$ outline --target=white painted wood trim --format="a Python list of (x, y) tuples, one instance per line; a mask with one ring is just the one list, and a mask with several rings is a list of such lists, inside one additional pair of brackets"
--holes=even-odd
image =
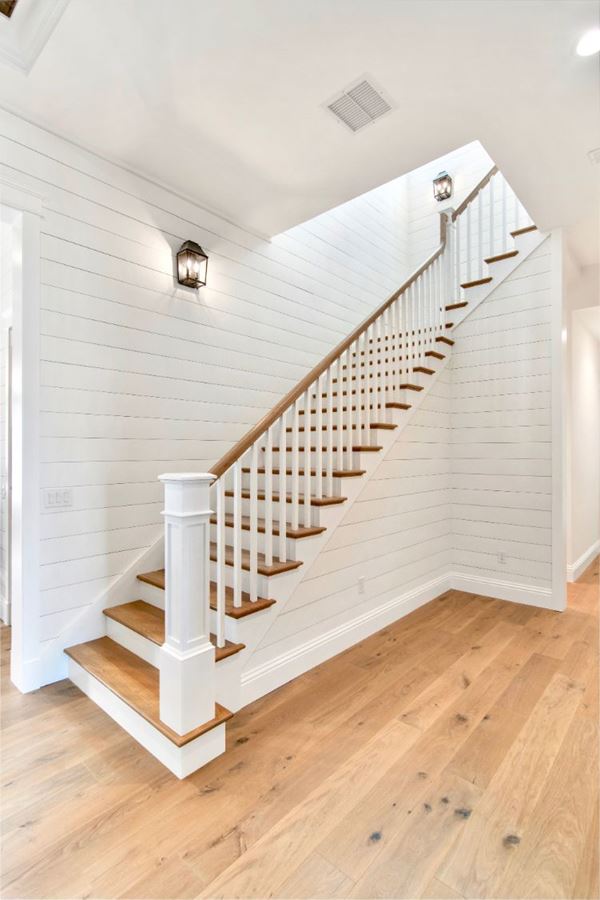
[(246, 705), (268, 693), (403, 617), (448, 590), (451, 586), (445, 574), (405, 594), (388, 601), (373, 609), (279, 656), (262, 665), (243, 672), (241, 680), (241, 706)]
[(12, 552), (11, 568), (13, 581), (11, 618), (12, 622), (11, 679), (20, 691), (27, 692), (39, 688), (41, 683), (40, 647), (40, 414), (40, 219), (42, 212), (41, 199), (4, 181), (0, 186), (0, 204), (18, 211), (21, 215), (20, 236), (21, 240), (20, 282), (13, 299), (13, 358), (14, 370), (13, 385), (20, 402), (13, 405), (13, 505)]
[(549, 588), (540, 588), (509, 581), (465, 574), (458, 572), (449, 572), (447, 576), (450, 589), (478, 594), (489, 597), (531, 606), (553, 609), (552, 601), (553, 591)]
[(109, 689), (70, 658), (69, 663), (69, 677), (82, 691), (140, 744), (180, 779), (184, 778), (220, 755), (225, 751), (225, 722), (179, 748)]
[(600, 552), (600, 538), (598, 538), (575, 562), (567, 566), (567, 578), (568, 582), (574, 582), (579, 579), (586, 569)]
[(563, 256), (564, 243), (562, 230), (558, 229), (551, 232), (552, 288), (552, 322), (551, 326), (552, 340), (552, 543), (552, 608), (566, 610), (567, 598), (566, 588), (567, 572), (566, 554), (567, 534), (567, 509), (566, 496), (568, 475), (567, 468), (567, 432), (565, 412), (567, 408), (567, 346), (565, 338), (566, 325)]

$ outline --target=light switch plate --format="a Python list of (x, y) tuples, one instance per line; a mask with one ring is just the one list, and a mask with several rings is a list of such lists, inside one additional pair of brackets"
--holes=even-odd
[(70, 508), (73, 504), (73, 492), (71, 488), (56, 488), (51, 489), (45, 489), (43, 493), (44, 497), (44, 508), (51, 510)]

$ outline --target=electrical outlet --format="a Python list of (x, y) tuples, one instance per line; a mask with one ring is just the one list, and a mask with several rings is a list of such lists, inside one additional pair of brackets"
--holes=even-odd
[(504, 566), (507, 562), (506, 555), (504, 552), (499, 552), (498, 555), (498, 562), (499, 564)]
[(358, 594), (360, 595), (364, 595), (365, 591), (365, 578), (366, 577), (362, 576), (358, 578)]
[(73, 492), (71, 488), (60, 488), (58, 489), (45, 489), (43, 494), (44, 496), (44, 508), (50, 510), (63, 509), (72, 507), (73, 503)]

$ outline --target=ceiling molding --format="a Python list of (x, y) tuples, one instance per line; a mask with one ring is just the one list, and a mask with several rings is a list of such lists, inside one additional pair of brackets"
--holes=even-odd
[(4, 63), (25, 73), (29, 73), (46, 44), (70, 0), (20, 0), (11, 17), (0, 20), (0, 63)]

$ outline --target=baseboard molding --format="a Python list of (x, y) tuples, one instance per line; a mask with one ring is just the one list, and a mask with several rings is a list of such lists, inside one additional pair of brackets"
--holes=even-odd
[(474, 576), (458, 572), (453, 572), (448, 575), (449, 582), (452, 589), (478, 594), (511, 602), (551, 609), (559, 609), (553, 602), (553, 591), (549, 588), (539, 588), (505, 580)]
[(586, 569), (600, 552), (600, 537), (572, 564), (567, 566), (567, 582), (574, 582), (578, 580)]
[(241, 683), (241, 706), (243, 707), (336, 655), (432, 600), (450, 588), (448, 576), (442, 575), (411, 591), (384, 603), (372, 610), (354, 618), (273, 659), (242, 674)]

